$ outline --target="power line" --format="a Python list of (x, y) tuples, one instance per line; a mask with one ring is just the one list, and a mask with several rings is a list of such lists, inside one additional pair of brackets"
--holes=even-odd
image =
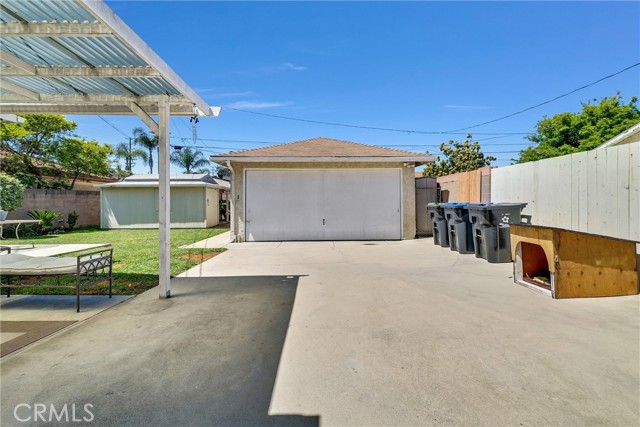
[[(193, 145), (190, 147), (206, 152), (219, 154), (220, 150), (229, 150), (233, 151), (242, 150), (245, 148), (239, 147), (221, 147), (202, 145)], [(519, 153), (519, 150), (513, 151), (502, 151), (482, 150), (486, 154), (508, 154)], [(171, 147), (174, 148), (179, 147), (183, 147), (181, 146), (172, 144)], [(439, 146), (429, 146), (436, 148)], [(441, 151), (437, 150), (436, 154)], [(422, 147), (428, 147), (427, 145)]]
[[(452, 134), (467, 134), (464, 131), (506, 119), (550, 103), (613, 77), (640, 65), (640, 61), (619, 71), (582, 86), (573, 90), (538, 104), (510, 114), (496, 119), (474, 125), (448, 131), (431, 131), (376, 127), (348, 124), (298, 118), (258, 112), (225, 106), (223, 108), (244, 113), (279, 119), (333, 126), (361, 129), (414, 134), (429, 134), (433, 135)], [(505, 132), (483, 133), (479, 132), (475, 135), (525, 135), (530, 132)]]
[[(327, 122), (283, 116), (241, 109), (225, 106), (224, 108), (235, 111), (274, 118), (318, 124), (359, 129), (372, 130), (413, 134), (428, 134), (432, 135), (455, 134), (465, 135), (468, 133), (462, 132), (413, 130), (365, 126), (340, 123)], [(492, 133), (475, 133), (478, 135), (526, 135), (530, 132), (494, 132)]]
[(111, 127), (120, 133), (124, 136), (128, 138), (129, 136), (124, 132), (108, 121), (103, 117), (99, 115), (97, 116), (101, 119)]
[(180, 130), (179, 130), (177, 125), (175, 125), (176, 121), (175, 122), (174, 117), (171, 117), (171, 120), (173, 124), (174, 122), (174, 126), (180, 138), (182, 139), (182, 136)]
[[(239, 143), (262, 144), (284, 144), (287, 142), (277, 141), (268, 141), (246, 140), (220, 139), (204, 138), (197, 137), (198, 141), (222, 142)], [(385, 147), (439, 147), (441, 144), (421, 144), (410, 143), (406, 144), (384, 144)], [(507, 146), (518, 145), (529, 145), (529, 142), (516, 142), (512, 143), (497, 144), (491, 143), (485, 144), (485, 146), (496, 146), (503, 145)], [(171, 136), (172, 139), (185, 139), (174, 136)], [(489, 140), (495, 138), (485, 138), (487, 139), (477, 140), (480, 141)], [(494, 137), (499, 138), (508, 137), (508, 135), (506, 136)], [(238, 149), (247, 149), (245, 148), (240, 148)]]
[(571, 91), (555, 97), (551, 99), (530, 107), (524, 109), (499, 118), (478, 124), (470, 126), (457, 129), (450, 131), (452, 133), (471, 129), (479, 127), (488, 124), (494, 123), (534, 109), (543, 105), (545, 105), (557, 100), (594, 85), (602, 81), (606, 80), (622, 73), (640, 65), (640, 61), (619, 71), (582, 86)]

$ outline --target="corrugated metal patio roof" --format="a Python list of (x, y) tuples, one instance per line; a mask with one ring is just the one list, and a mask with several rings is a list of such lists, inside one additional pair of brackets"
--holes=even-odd
[(141, 109), (148, 115), (157, 114), (159, 97), (166, 97), (171, 105), (170, 115), (218, 115), (219, 108), (211, 108), (119, 18), (100, 0), (3, 0), (0, 6), (0, 104), (3, 113), (115, 114), (139, 114)]

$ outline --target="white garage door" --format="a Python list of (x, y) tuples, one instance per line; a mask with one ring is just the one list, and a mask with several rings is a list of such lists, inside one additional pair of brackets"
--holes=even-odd
[(246, 170), (246, 192), (245, 233), (247, 241), (327, 240), (385, 240), (402, 239), (401, 204), (401, 185), (402, 169), (378, 169), (272, 170)]

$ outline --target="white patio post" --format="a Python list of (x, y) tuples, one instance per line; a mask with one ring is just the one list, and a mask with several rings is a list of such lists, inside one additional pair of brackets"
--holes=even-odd
[(160, 298), (167, 298), (171, 296), (170, 275), (170, 164), (169, 159), (170, 143), (169, 132), (170, 110), (170, 105), (168, 101), (168, 97), (162, 97), (158, 105), (158, 153), (159, 191), (159, 283), (160, 289), (159, 294)]

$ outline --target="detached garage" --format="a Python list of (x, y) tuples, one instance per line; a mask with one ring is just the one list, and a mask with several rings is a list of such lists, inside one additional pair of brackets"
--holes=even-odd
[[(158, 228), (158, 175), (133, 175), (120, 182), (100, 185), (101, 193), (101, 228), (106, 229), (131, 228)], [(229, 182), (211, 176), (207, 174), (183, 174), (170, 176), (171, 228), (208, 228), (217, 225), (220, 219), (220, 201), (228, 199), (227, 195), (230, 188)]]
[(316, 138), (297, 142), (210, 156), (212, 161), (229, 168), (232, 172), (231, 197), (232, 201), (231, 224), (232, 237), (236, 241), (347, 240), (389, 240), (412, 239), (416, 233), (414, 170), (416, 166), (432, 161), (432, 156), (327, 138)]

